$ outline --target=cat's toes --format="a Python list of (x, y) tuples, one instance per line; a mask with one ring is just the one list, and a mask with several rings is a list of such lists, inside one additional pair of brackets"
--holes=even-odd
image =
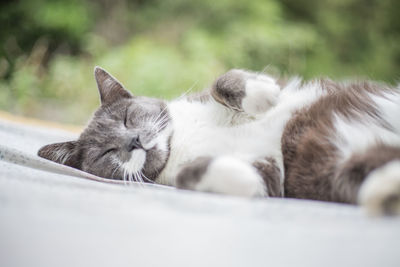
[(375, 170), (369, 174), (359, 191), (358, 199), (359, 203), (366, 208), (367, 212), (371, 215), (400, 215), (400, 160), (395, 160)]
[(221, 157), (216, 159), (206, 158), (200, 158), (183, 168), (177, 178), (177, 186), (178, 188), (217, 193), (232, 195), (253, 197), (251, 196), (264, 196), (266, 193), (265, 186), (261, 177), (253, 167), (245, 162), (231, 157)]
[(265, 112), (276, 104), (277, 102), (280, 89), (279, 85), (275, 81), (275, 80), (265, 75), (258, 75), (253, 78), (247, 79), (245, 86), (245, 95), (242, 101), (242, 107), (244, 111), (248, 114), (252, 115), (256, 115)]

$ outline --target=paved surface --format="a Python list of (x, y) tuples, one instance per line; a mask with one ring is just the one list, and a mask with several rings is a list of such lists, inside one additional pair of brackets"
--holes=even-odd
[(176, 190), (159, 186), (128, 185), (107, 183), (96, 177), (42, 160), (35, 156), (39, 147), (47, 143), (67, 140), (76, 136), (64, 132), (42, 128), (23, 126), (0, 120), (0, 266), (180, 266), (400, 266), (400, 218), (367, 218), (359, 207), (310, 201), (283, 199), (247, 199)]

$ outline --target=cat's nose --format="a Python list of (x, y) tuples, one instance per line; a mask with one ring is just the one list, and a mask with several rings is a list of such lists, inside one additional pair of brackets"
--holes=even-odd
[(143, 147), (140, 141), (139, 137), (136, 137), (132, 138), (132, 139), (128, 145), (128, 151), (131, 151), (135, 149), (143, 149)]

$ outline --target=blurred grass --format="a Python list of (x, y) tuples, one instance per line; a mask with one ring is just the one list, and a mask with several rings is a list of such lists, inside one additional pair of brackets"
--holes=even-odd
[(362, 76), (394, 83), (399, 79), (400, 53), (400, 22), (397, 13), (400, 8), (398, 0), (256, 0), (252, 1), (242, 0), (197, 0), (193, 1), (175, 0), (97, 0), (21, 0), (1, 2), (0, 21), (3, 28), (0, 32), (0, 109), (23, 115), (56, 121), (80, 124), (85, 122), (98, 105), (98, 97), (93, 75), (93, 67), (98, 64), (111, 72), (134, 94), (172, 99), (190, 89), (200, 90), (212, 82), (214, 78), (228, 69), (236, 67), (261, 71), (266, 68), (284, 75), (298, 74), (307, 78), (323, 75), (339, 78)]

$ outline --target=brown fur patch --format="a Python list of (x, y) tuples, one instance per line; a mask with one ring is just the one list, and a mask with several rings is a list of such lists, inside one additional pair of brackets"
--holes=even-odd
[[(358, 120), (368, 118), (382, 125), (386, 124), (380, 117), (379, 111), (378, 111), (369, 94), (380, 95), (385, 91), (392, 90), (382, 85), (368, 82), (341, 84), (325, 79), (320, 81), (314, 81), (320, 83), (322, 90), (326, 91), (327, 95), (322, 97), (316, 102), (310, 106), (298, 111), (286, 125), (282, 138), (282, 150), (284, 158), (285, 178), (285, 196), (290, 197), (334, 201), (352, 202), (353, 198), (345, 197), (346, 192), (341, 192), (346, 185), (337, 186), (337, 180), (334, 184), (335, 174), (337, 171), (338, 156), (336, 147), (329, 142), (329, 138), (335, 131), (333, 124), (334, 114), (340, 115), (346, 118)], [(358, 185), (363, 181), (359, 181)]]
[(254, 76), (255, 74), (241, 70), (231, 70), (217, 78), (213, 84), (211, 90), (211, 94), (216, 101), (234, 110), (243, 111), (241, 103), (246, 94), (245, 89), (246, 80), (250, 77)]
[(212, 161), (212, 157), (199, 157), (182, 168), (178, 175), (176, 179), (176, 184), (177, 188), (188, 189), (192, 189), (197, 185), (195, 184), (199, 183), (202, 177), (207, 170), (208, 167)]
[(268, 196), (273, 197), (281, 197), (283, 196), (283, 192), (281, 192), (280, 180), (282, 175), (280, 170), (276, 163), (276, 161), (272, 158), (268, 157), (264, 159), (256, 161), (253, 163), (253, 167), (255, 167), (260, 175), (261, 175), (267, 187), (267, 190)]
[(332, 197), (333, 201), (342, 202), (356, 203), (358, 190), (365, 177), (373, 170), (384, 165), (389, 162), (395, 159), (400, 159), (400, 148), (388, 146), (383, 144), (379, 144), (371, 147), (362, 153), (353, 154), (351, 158), (338, 168), (338, 171), (332, 179), (332, 185), (335, 189), (332, 193)]

